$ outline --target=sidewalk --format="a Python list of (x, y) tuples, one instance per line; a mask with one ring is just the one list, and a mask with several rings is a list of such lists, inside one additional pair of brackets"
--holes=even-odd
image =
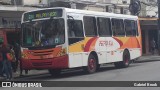
[[(13, 79), (20, 78), (28, 77), (38, 75), (47, 74), (48, 72), (48, 70), (29, 70), (27, 75), (26, 73), (25, 75), (25, 71), (23, 71), (23, 75), (21, 77), (20, 74), (20, 70), (16, 70), (18, 71), (14, 73), (13, 71)], [(0, 77), (0, 80), (5, 80), (4, 77)]]
[(147, 62), (154, 61), (160, 61), (160, 55), (145, 55), (147, 56), (142, 56), (137, 59), (136, 61), (147, 61), (145, 62), (149, 61)]

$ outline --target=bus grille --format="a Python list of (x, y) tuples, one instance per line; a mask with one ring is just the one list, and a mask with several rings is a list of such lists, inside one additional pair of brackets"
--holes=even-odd
[(37, 63), (32, 63), (33, 66), (45, 66), (52, 65), (52, 62), (35, 62)]
[(36, 56), (47, 55), (54, 53), (53, 52), (53, 50), (49, 50), (45, 51), (33, 51), (32, 55)]

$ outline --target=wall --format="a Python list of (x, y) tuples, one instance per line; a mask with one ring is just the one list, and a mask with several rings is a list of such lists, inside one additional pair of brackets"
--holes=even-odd
[(42, 5), (40, 4), (48, 5), (48, 1), (47, 3), (48, 0), (23, 0), (23, 5)]
[(105, 12), (105, 7), (102, 7), (98, 6), (100, 7), (96, 6), (98, 7), (92, 6), (89, 6), (85, 7), (85, 10), (98, 11)]
[(11, 28), (20, 27), (21, 17), (23, 12), (9, 11), (0, 11), (1, 15), (0, 13), (0, 28), (5, 28), (3, 27), (7, 28)]
[(148, 16), (151, 17), (158, 17), (158, 13), (157, 15), (158, 9), (157, 4), (157, 0), (139, 0), (144, 3), (141, 3), (141, 11), (139, 16), (144, 17)]
[(0, 0), (4, 3), (11, 4), (11, 0)]

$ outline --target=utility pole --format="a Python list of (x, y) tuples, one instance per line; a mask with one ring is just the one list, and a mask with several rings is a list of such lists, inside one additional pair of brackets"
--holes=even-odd
[[(131, 14), (132, 15), (134, 15), (131, 7), (129, 7)], [(130, 0), (130, 6), (133, 2), (133, 0)]]
[(158, 40), (157, 42), (158, 46), (158, 51), (160, 56), (160, 0), (157, 0), (158, 6), (158, 27), (157, 25), (158, 31)]

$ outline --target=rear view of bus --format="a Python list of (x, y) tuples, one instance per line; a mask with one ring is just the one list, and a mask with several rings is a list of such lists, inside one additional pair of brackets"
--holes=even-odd
[(53, 68), (61, 69), (62, 68), (67, 68), (68, 66), (68, 58), (66, 49), (65, 36), (65, 22), (64, 18), (63, 11), (62, 9), (46, 9), (44, 10), (40, 10), (28, 12), (24, 13), (22, 17), (22, 35), (21, 54), (22, 68), (25, 69), (49, 69), (51, 73), (52, 71), (53, 73)]

